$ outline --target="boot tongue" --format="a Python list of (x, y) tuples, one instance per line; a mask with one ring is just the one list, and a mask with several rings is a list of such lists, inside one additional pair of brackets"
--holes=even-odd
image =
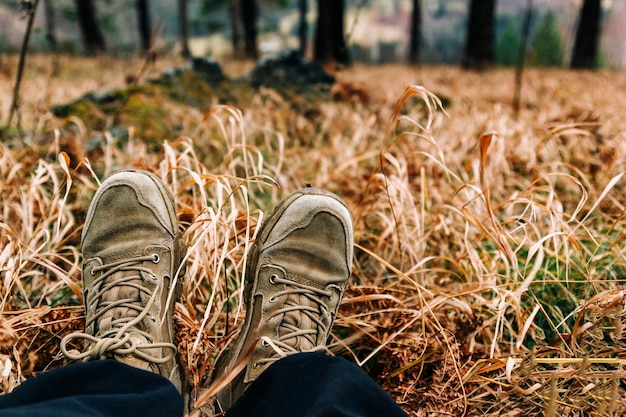
[[(120, 328), (139, 316), (143, 304), (141, 292), (137, 286), (142, 286), (143, 282), (138, 271), (125, 271), (115, 273), (106, 280), (104, 285), (112, 284), (117, 281), (123, 281), (113, 287), (102, 295), (99, 308), (106, 308), (106, 306), (122, 300), (127, 300), (121, 306), (110, 308), (98, 321), (97, 331), (96, 335), (100, 337), (106, 334), (115, 335)], [(147, 330), (142, 320), (127, 329), (129, 337), (129, 344), (133, 344), (136, 346), (144, 346), (153, 342), (141, 333)], [(115, 359), (134, 367), (145, 370), (156, 372), (151, 363), (131, 354), (124, 355), (120, 354), (114, 354)], [(137, 278), (126, 280), (131, 276), (135, 276)], [(158, 354), (158, 350), (154, 349), (155, 353)]]
[[(102, 295), (99, 308), (100, 309), (106, 308), (106, 306), (122, 300), (128, 300), (125, 304), (133, 303), (138, 304), (141, 302), (139, 289), (130, 284), (141, 285), (141, 279), (133, 279), (122, 284), (116, 285)], [(135, 309), (124, 305), (118, 307), (114, 307), (106, 312), (98, 321), (98, 333), (103, 334), (115, 330), (112, 323), (122, 319), (128, 319), (124, 321), (129, 321), (138, 316), (139, 312)], [(137, 275), (137, 271), (128, 271), (123, 273), (119, 272), (114, 274), (105, 281), (105, 286), (122, 279), (129, 274)]]
[[(312, 329), (319, 330), (317, 325), (304, 310), (297, 310), (285, 313), (278, 331), (281, 338), (300, 330), (305, 330)], [(315, 334), (307, 334), (288, 338), (284, 341), (296, 351), (308, 351), (314, 349), (318, 345), (317, 340), (318, 334), (317, 330)], [(292, 294), (286, 299), (285, 306), (301, 306), (305, 308), (311, 307), (318, 310), (319, 306), (306, 297), (296, 294)], [(310, 314), (315, 314), (317, 313), (307, 312)]]

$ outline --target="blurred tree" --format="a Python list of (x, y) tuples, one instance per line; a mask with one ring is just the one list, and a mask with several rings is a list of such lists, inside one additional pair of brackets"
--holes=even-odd
[(438, 0), (437, 3), (437, 9), (434, 14), (434, 17), (438, 19), (444, 16), (448, 13), (446, 5), (445, 0)]
[(241, 49), (239, 31), (240, 33), (239, 22), (239, 18), (240, 14), (239, 9), (239, 0), (231, 0), (230, 5), (231, 34), (231, 39), (233, 51), (233, 55), (236, 57), (240, 56)]
[(526, 6), (524, 14), (524, 19), (522, 25), (522, 31), (517, 54), (517, 58), (515, 78), (515, 92), (513, 102), (514, 118), (518, 119), (521, 108), (522, 77), (525, 63), (527, 44), (530, 31), (533, 9), (533, 0), (526, 0)]
[(344, 22), (345, 0), (318, 0), (318, 11), (316, 33), (315, 38), (314, 57), (315, 61), (322, 63), (335, 62), (342, 64), (349, 64), (349, 56), (345, 41), (344, 30)]
[(299, 44), (299, 49), (303, 57), (305, 57), (307, 48), (308, 29), (308, 25), (306, 17), (308, 10), (308, 0), (298, 0), (299, 20), (299, 26), (298, 30)]
[(57, 53), (58, 45), (56, 34), (56, 14), (53, 2), (53, 0), (43, 0), (44, 7), (45, 25), (46, 29), (45, 34), (45, 38), (50, 47), (52, 58), (52, 75), (58, 75), (60, 68), (59, 58)]
[(100, 28), (99, 22), (96, 16), (96, 9), (94, 0), (75, 0), (78, 21), (85, 49), (86, 55), (94, 55), (105, 51), (105, 41)]
[(558, 67), (563, 65), (564, 54), (563, 41), (555, 14), (550, 10), (542, 19), (539, 23), (535, 33), (531, 44), (533, 52), (531, 59), (531, 64), (548, 67)]
[(244, 34), (244, 50), (246, 58), (256, 59), (258, 58), (257, 37), (257, 32), (256, 23), (258, 11), (256, 0), (241, 0), (241, 18)]
[(494, 46), (495, 38), (494, 24), (495, 16), (495, 0), (471, 0), (470, 4), (467, 30), (466, 51), (463, 63), (463, 68), (481, 70), (493, 66), (495, 59), (495, 50)]
[(520, 37), (518, 27), (514, 18), (507, 18), (503, 26), (502, 32), (498, 39), (496, 50), (496, 60), (498, 65), (507, 66), (512, 66), (516, 64), (518, 56), (518, 50), (520, 43)]
[[(241, 4), (241, 0), (230, 0), (226, 2), (222, 0), (202, 0), (200, 12), (205, 15), (217, 12), (224, 12), (224, 9), (228, 8), (227, 12), (229, 17), (230, 31), (230, 38), (234, 58), (239, 58), (243, 56), (243, 53), (240, 34)], [(222, 30), (227, 26), (223, 24), (218, 27), (214, 23), (207, 26), (210, 33), (216, 30)]]
[(420, 62), (421, 31), (421, 4), (420, 0), (413, 0), (413, 4), (411, 24), (409, 55), (409, 62), (413, 64), (419, 64)]
[(580, 11), (578, 24), (571, 63), (571, 68), (576, 69), (590, 69), (595, 67), (597, 53), (600, 34), (601, 4), (601, 0), (584, 0)]
[(46, 31), (45, 37), (47, 42), (48, 42), (52, 51), (55, 52), (57, 48), (56, 29), (56, 16), (54, 7), (53, 0), (44, 0), (43, 4), (44, 4), (45, 23)]
[[(201, 13), (206, 13), (223, 12), (228, 6), (228, 11), (231, 28), (231, 42), (234, 57), (238, 58), (242, 56), (254, 59), (258, 58), (259, 52), (257, 43), (258, 33), (257, 24), (260, 16), (259, 10), (266, 7), (273, 8), (287, 9), (293, 6), (293, 0), (202, 0), (201, 5)], [(268, 25), (263, 29), (267, 32), (276, 29)], [(298, 7), (301, 7), (301, 3), (307, 4), (307, 0), (299, 0)], [(243, 28), (243, 43), (242, 40), (242, 30)], [(215, 27), (209, 29), (215, 31)]]
[(138, 21), (138, 25), (141, 47), (143, 52), (147, 52), (151, 46), (151, 28), (149, 6), (149, 0), (136, 0), (136, 9)]
[(179, 40), (181, 44), (181, 53), (182, 57), (187, 58), (191, 57), (191, 53), (189, 49), (188, 42), (189, 38), (188, 21), (187, 4), (187, 0), (178, 0), (178, 9), (179, 31)]

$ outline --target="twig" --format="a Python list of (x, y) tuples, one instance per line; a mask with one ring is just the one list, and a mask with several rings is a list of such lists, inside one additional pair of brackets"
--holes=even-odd
[[(24, 66), (30, 35), (34, 21), (39, 0), (34, 0), (34, 3), (24, 2), (21, 4), (30, 4), (29, 10), (27, 10), (28, 16), (28, 21), (26, 30), (21, 47), (17, 73), (13, 93), (12, 101), (5, 128), (0, 131), (0, 138), (4, 137), (4, 130), (8, 130), (14, 115), (19, 109), (19, 91), (23, 73)], [(18, 122), (18, 130), (19, 128), (19, 120)]]

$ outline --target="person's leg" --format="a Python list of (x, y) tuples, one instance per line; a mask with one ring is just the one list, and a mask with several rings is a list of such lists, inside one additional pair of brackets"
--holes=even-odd
[[(180, 294), (185, 268), (181, 263), (186, 250), (179, 228), (173, 197), (159, 178), (149, 172), (128, 170), (115, 173), (103, 182), (94, 196), (88, 211), (81, 239), (83, 256), (82, 274), (86, 321), (85, 331), (72, 333), (62, 339), (60, 349), (68, 358), (78, 360), (114, 359), (135, 367), (165, 376), (181, 391), (181, 379), (174, 336), (174, 306)], [(77, 352), (67, 346), (72, 341), (82, 341), (86, 345), (83, 351)]]
[(217, 394), (216, 411), (227, 411), (227, 416), (329, 416), (362, 417), (378, 415), (397, 416), (405, 415), (398, 405), (359, 367), (343, 359), (327, 356), (326, 342), (351, 271), (353, 256), (353, 229), (351, 215), (345, 203), (333, 194), (319, 189), (306, 188), (289, 195), (265, 221), (252, 248), (246, 273), (251, 282), (247, 290), (246, 318), (232, 348), (223, 352), (216, 363), (213, 381), (219, 383), (228, 378), (245, 360), (245, 367)]
[(175, 386), (166, 378), (158, 374), (133, 367), (114, 360), (96, 360), (96, 361), (77, 363), (51, 370), (26, 380), (11, 393), (0, 397), (0, 417), (31, 417), (36, 416), (59, 417), (109, 416), (120, 417), (152, 416), (173, 417), (183, 415), (183, 400)]
[[(186, 248), (182, 240), (172, 195), (157, 177), (145, 171), (122, 171), (112, 175), (101, 184), (90, 205), (81, 237), (83, 258), (82, 275), (86, 322), (85, 332), (73, 332), (62, 339), (60, 348), (67, 358), (86, 362), (43, 373), (26, 381), (12, 393), (0, 400), (0, 407), (14, 407), (12, 415), (18, 415), (18, 407), (25, 415), (68, 416), (76, 407), (75, 414), (118, 417), (124, 415), (182, 415), (181, 379), (174, 336), (173, 312), (185, 270), (182, 261)], [(165, 411), (160, 414), (147, 411), (153, 408)]]
[(225, 378), (243, 361), (249, 358), (245, 367), (228, 385), (217, 394), (217, 410), (228, 410), (245, 389), (274, 362), (288, 354), (325, 349), (326, 342), (351, 271), (354, 245), (351, 214), (343, 201), (328, 191), (312, 188), (306, 188), (293, 193), (281, 202), (263, 224), (251, 249), (247, 265), (246, 275), (250, 281), (246, 290), (246, 317), (232, 348), (222, 352), (216, 363), (213, 381)]
[(315, 417), (406, 417), (406, 413), (401, 409), (389, 395), (358, 366), (340, 357), (329, 356), (322, 352), (293, 354), (274, 363), (256, 379), (226, 413), (226, 417), (243, 417), (247, 416), (264, 417), (296, 417), (300, 416)]

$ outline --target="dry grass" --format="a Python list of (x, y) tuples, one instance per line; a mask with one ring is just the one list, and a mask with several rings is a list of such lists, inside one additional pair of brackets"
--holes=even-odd
[[(626, 261), (624, 178), (626, 170), (626, 74), (530, 70), (526, 75), (521, 118), (511, 118), (513, 72), (466, 73), (455, 68), (355, 67), (339, 73), (341, 101), (291, 103), (274, 90), (262, 89), (240, 109), (217, 104), (206, 115), (191, 107), (169, 104), (169, 121), (180, 126), (180, 137), (166, 137), (159, 151), (141, 141), (140, 128), (121, 135), (117, 129), (95, 130), (79, 119), (55, 120), (46, 108), (110, 83), (123, 84), (123, 68), (139, 68), (141, 63), (62, 61), (60, 76), (48, 76), (48, 58), (38, 56), (26, 76), (22, 121), (25, 130), (0, 147), (0, 242), (1, 291), (0, 351), (3, 391), (8, 391), (32, 374), (65, 363), (56, 350), (61, 336), (81, 326), (79, 234), (89, 200), (103, 176), (122, 167), (144, 168), (157, 173), (173, 191), (190, 250), (183, 298), (176, 311), (179, 351), (187, 368), (195, 400), (206, 383), (216, 356), (234, 336), (243, 315), (242, 291), (247, 250), (263, 217), (283, 196), (307, 183), (334, 191), (346, 200), (354, 215), (356, 246), (354, 272), (331, 339), (332, 349), (364, 366), (412, 416), (473, 415), (619, 416), (626, 413), (625, 375)], [(0, 76), (4, 92), (11, 81), (10, 74)], [(226, 66), (228, 74), (242, 69)]]

